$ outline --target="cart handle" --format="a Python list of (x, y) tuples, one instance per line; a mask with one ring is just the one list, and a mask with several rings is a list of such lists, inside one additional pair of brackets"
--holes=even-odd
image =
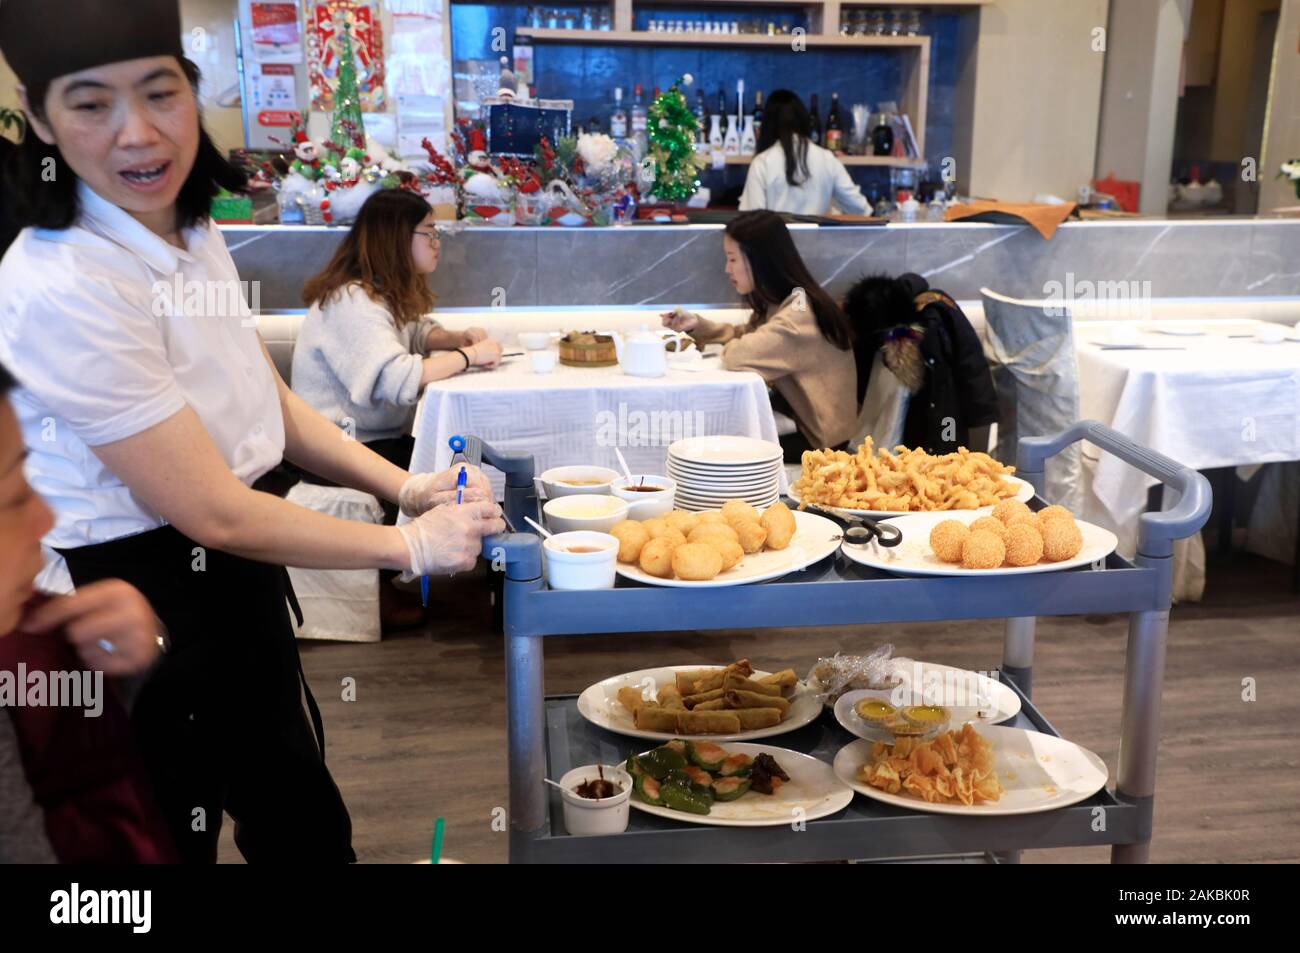
[(468, 461), (476, 465), (482, 463), (501, 471), (505, 477), (505, 487), (503, 505), (506, 518), (511, 526), (519, 529), (525, 526), (523, 519), (525, 515), (535, 515), (535, 491), (533, 478), (535, 467), (534, 456), (528, 453), (499, 451), (478, 437), (468, 435), (465, 455)]
[(1053, 436), (1025, 437), (1019, 441), (1017, 474), (1026, 479), (1041, 492), (1045, 461), (1073, 443), (1084, 439), (1179, 492), (1179, 500), (1170, 510), (1141, 515), (1138, 553), (1152, 558), (1172, 557), (1173, 541), (1191, 536), (1205, 524), (1210, 514), (1212, 495), (1208, 481), (1202, 474), (1136, 442), (1108, 426), (1093, 420), (1084, 420)]

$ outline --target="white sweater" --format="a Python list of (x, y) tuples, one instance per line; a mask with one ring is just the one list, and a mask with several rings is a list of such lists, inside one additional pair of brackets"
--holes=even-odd
[(355, 439), (364, 442), (401, 436), (409, 430), (420, 395), (427, 334), (441, 325), (427, 317), (399, 328), (382, 299), (374, 299), (355, 283), (337, 292), (321, 307), (319, 303), (311, 308), (301, 328), (295, 346), (291, 376), (292, 390), (341, 428), (354, 429)]
[(739, 206), (740, 211), (760, 209), (801, 214), (823, 215), (828, 211), (832, 197), (841, 211), (854, 214), (865, 214), (869, 211), (866, 200), (843, 164), (828, 150), (812, 142), (808, 143), (807, 158), (808, 178), (797, 186), (790, 186), (785, 177), (785, 156), (779, 142), (755, 157), (750, 166)]

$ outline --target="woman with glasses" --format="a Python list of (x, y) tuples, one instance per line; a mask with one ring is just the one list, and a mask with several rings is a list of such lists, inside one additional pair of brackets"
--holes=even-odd
[(292, 390), (351, 436), (403, 468), (409, 466), (412, 441), (408, 433), (420, 395), (429, 382), (451, 377), (475, 366), (494, 367), (500, 362), (502, 347), (481, 328), (449, 332), (428, 316), (436, 298), (425, 280), (438, 266), (440, 245), (431, 208), (419, 194), (403, 189), (381, 191), (368, 198), (328, 265), (304, 285), (303, 301), (310, 309), (296, 340), (291, 376)]

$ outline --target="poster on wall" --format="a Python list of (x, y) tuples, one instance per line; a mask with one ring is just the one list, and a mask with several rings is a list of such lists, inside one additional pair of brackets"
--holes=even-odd
[(362, 112), (381, 112), (386, 110), (384, 45), (380, 12), (376, 3), (360, 3), (347, 0), (324, 0), (311, 4), (307, 42), (312, 109), (323, 112), (332, 111), (334, 104), (334, 88), (338, 78), (340, 48), (344, 24), (350, 25), (354, 60)]
[(253, 59), (258, 63), (271, 64), (292, 64), (301, 63), (303, 59), (302, 34), (298, 3), (294, 0), (275, 0), (275, 2), (252, 2), (250, 6), (252, 33)]
[(256, 64), (251, 73), (251, 90), (254, 109), (260, 111), (278, 111), (287, 110), (296, 111), (298, 107), (295, 76), (295, 72), (291, 64), (264, 64)]

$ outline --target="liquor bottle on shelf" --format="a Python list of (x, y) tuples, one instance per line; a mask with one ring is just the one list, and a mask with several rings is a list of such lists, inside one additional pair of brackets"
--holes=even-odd
[(609, 124), (611, 137), (619, 142), (626, 140), (628, 133), (628, 116), (622, 104), (622, 98), (623, 92), (621, 87), (616, 87), (614, 91), (614, 106), (610, 116)]
[(811, 141), (818, 144), (822, 144), (822, 131), (821, 122), (819, 116), (818, 97), (816, 93), (811, 95), (810, 115), (811, 121)]
[(696, 88), (696, 102), (694, 110), (694, 114), (698, 124), (696, 139), (697, 150), (701, 149), (708, 143), (708, 114), (702, 89)]
[(740, 155), (740, 142), (739, 131), (737, 125), (737, 117), (734, 115), (727, 115), (727, 130), (723, 142), (723, 152), (727, 155)]
[(839, 109), (838, 92), (832, 94), (832, 101), (829, 110), (826, 124), (825, 147), (835, 154), (841, 154), (844, 150), (844, 132)]
[(893, 152), (894, 140), (894, 133), (890, 123), (889, 114), (882, 111), (879, 115), (879, 121), (871, 135), (873, 154), (877, 156), (891, 156)]
[(727, 107), (725, 89), (720, 85), (717, 103), (717, 114), (723, 116), (727, 115)]
[(740, 142), (739, 151), (741, 155), (746, 155), (753, 156), (756, 150), (756, 136), (754, 128), (755, 122), (755, 117), (751, 114), (744, 117), (743, 127), (740, 137)]
[(708, 148), (710, 152), (719, 152), (723, 151), (724, 139), (721, 128), (722, 115), (714, 113), (710, 118), (710, 130), (708, 140)]
[(638, 162), (648, 152), (647, 120), (647, 110), (643, 100), (641, 84), (635, 84), (633, 103), (631, 113), (631, 134), (634, 155)]
[(761, 90), (756, 90), (755, 99), (755, 104), (753, 112), (753, 121), (755, 140), (761, 135), (761, 130), (763, 119), (763, 95)]

